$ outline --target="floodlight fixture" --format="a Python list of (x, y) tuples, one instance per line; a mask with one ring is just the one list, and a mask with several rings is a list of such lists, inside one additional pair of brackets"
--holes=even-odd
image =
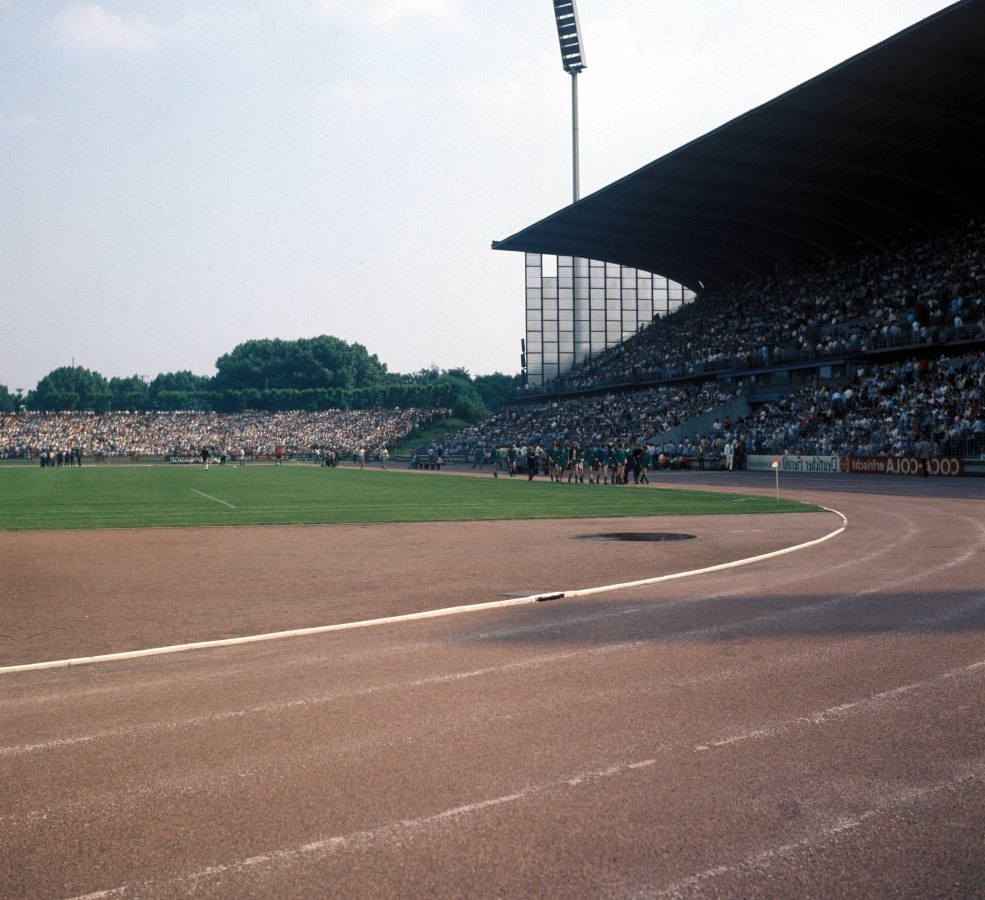
[(554, 11), (561, 52), (563, 69), (571, 75), (572, 117), (572, 157), (573, 179), (573, 199), (576, 203), (580, 196), (579, 175), (579, 143), (578, 120), (577, 76), (586, 66), (584, 53), (581, 42), (576, 5), (575, 0), (553, 0)]
[(554, 10), (560, 46), (563, 67), (566, 72), (574, 75), (586, 67), (583, 49), (581, 43), (576, 5), (575, 0), (553, 0)]

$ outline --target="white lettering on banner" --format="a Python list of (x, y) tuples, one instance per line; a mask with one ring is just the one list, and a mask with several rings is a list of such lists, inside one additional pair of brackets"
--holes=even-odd
[[(921, 460), (911, 457), (853, 457), (788, 455), (779, 457), (779, 471), (821, 474), (827, 473), (882, 474), (917, 476), (922, 474)], [(959, 477), (964, 474), (963, 461), (956, 458), (944, 457), (928, 459), (928, 473), (933, 476)], [(755, 454), (747, 456), (746, 469), (754, 471), (773, 471), (775, 457), (771, 455)]]
[[(885, 474), (914, 476), (923, 474), (921, 460), (911, 457), (900, 458), (884, 457), (846, 457), (841, 460), (842, 471), (858, 474)], [(961, 459), (946, 457), (944, 458), (932, 458), (927, 461), (927, 469), (929, 475), (956, 477), (964, 474), (963, 464)]]
[(961, 460), (951, 457), (936, 459), (930, 459), (928, 467), (930, 474), (946, 476), (958, 476), (963, 475), (963, 465)]
[(917, 474), (920, 470), (920, 466), (917, 460), (912, 458), (887, 458), (885, 470), (886, 474)]

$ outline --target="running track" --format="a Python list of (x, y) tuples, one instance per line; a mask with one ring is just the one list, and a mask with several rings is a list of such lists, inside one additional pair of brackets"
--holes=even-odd
[[(641, 588), (316, 636), (87, 666), (0, 675), (0, 897), (982, 897), (985, 889), (985, 480), (790, 478), (783, 491), (844, 512), (849, 530), (834, 540), (746, 567)], [(772, 476), (676, 475), (674, 482), (772, 491)], [(568, 549), (529, 548), (545, 571), (555, 572)]]

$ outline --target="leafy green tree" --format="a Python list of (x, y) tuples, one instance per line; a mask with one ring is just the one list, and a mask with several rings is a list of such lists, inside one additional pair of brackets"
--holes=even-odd
[(476, 376), (473, 382), (478, 393), (486, 407), (493, 412), (501, 410), (505, 405), (513, 400), (522, 386), (522, 376), (518, 374), (510, 376), (497, 372), (489, 375)]
[(423, 405), (451, 408), (454, 416), (469, 421), (488, 415), (488, 411), (467, 373), (462, 370), (453, 370), (439, 376), (428, 385), (424, 395), (431, 401)]
[(136, 411), (149, 409), (150, 394), (149, 387), (137, 374), (126, 378), (114, 377), (109, 380), (109, 387), (111, 398), (112, 410), (132, 410)]
[(416, 384), (425, 385), (432, 383), (441, 376), (442, 372), (437, 366), (432, 365), (431, 367), (423, 368), (417, 372), (410, 374), (397, 376), (403, 380)]
[(217, 360), (215, 386), (217, 390), (296, 390), (367, 387), (385, 379), (386, 367), (360, 344), (349, 344), (335, 337), (323, 335), (315, 338), (287, 341), (279, 339), (251, 340), (241, 344)]
[(149, 403), (151, 408), (161, 410), (207, 410), (212, 409), (213, 398), (211, 381), (208, 377), (196, 375), (186, 369), (178, 372), (158, 374), (148, 387)]
[(100, 374), (81, 367), (60, 367), (42, 378), (33, 392), (28, 395), (27, 404), (29, 408), (42, 411), (58, 411), (89, 410), (99, 413), (107, 412), (111, 405), (112, 397), (107, 379)]
[(5, 385), (0, 384), (0, 412), (7, 413), (13, 412), (17, 410), (19, 404), (18, 399), (15, 395), (11, 393)]

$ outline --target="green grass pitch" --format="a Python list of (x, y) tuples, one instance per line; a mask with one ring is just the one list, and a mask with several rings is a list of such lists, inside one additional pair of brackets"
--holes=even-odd
[(101, 466), (47, 470), (18, 466), (0, 467), (0, 530), (34, 530), (102, 528), (503, 520), (558, 518), (771, 513), (817, 511), (816, 506), (770, 497), (687, 490), (550, 483), (545, 477), (536, 480), (462, 476), (394, 471), (319, 468), (313, 465), (212, 466), (207, 471), (195, 465)]

